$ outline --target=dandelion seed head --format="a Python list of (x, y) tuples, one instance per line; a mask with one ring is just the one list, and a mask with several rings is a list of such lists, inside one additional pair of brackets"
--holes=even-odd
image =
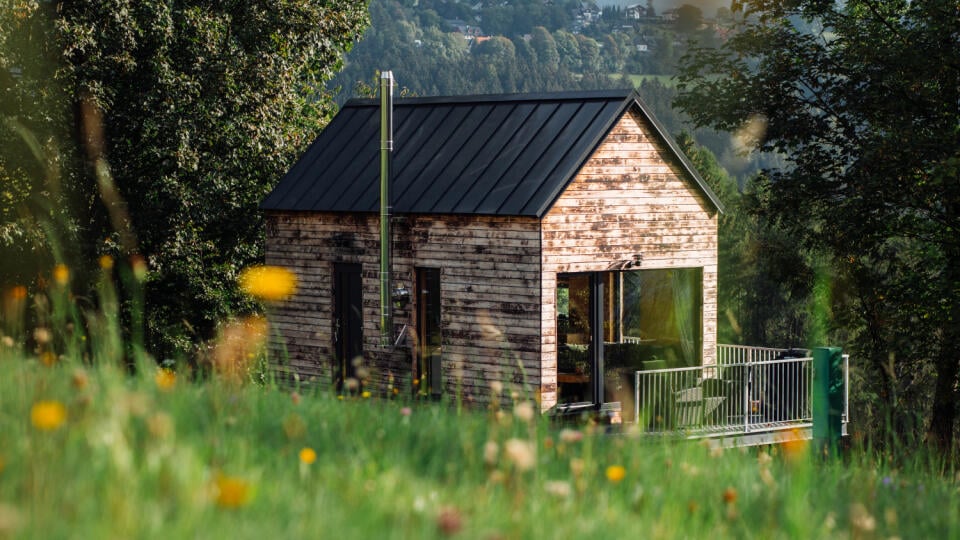
[(499, 452), (499, 445), (494, 441), (489, 441), (489, 440), (485, 443), (483, 451), (484, 460), (488, 465), (492, 465), (496, 464)]
[(570, 468), (572, 473), (576, 478), (582, 475), (585, 469), (585, 461), (581, 458), (574, 458), (570, 460)]
[(555, 497), (563, 499), (569, 498), (572, 494), (572, 487), (570, 483), (565, 481), (549, 481), (544, 484), (544, 491), (548, 494)]
[(536, 463), (536, 451), (534, 446), (531, 442), (515, 438), (506, 441), (504, 447), (504, 452), (506, 457), (515, 467), (519, 471), (527, 471), (533, 468)]
[(775, 481), (769, 469), (769, 468), (764, 467), (760, 469), (760, 477), (762, 482), (769, 488), (775, 487)]
[(857, 502), (850, 506), (850, 519), (851, 525), (855, 532), (859, 533), (860, 535), (872, 533), (876, 528), (876, 520), (870, 513), (862, 503)]
[(528, 402), (521, 402), (514, 407), (514, 415), (519, 419), (524, 422), (530, 422), (534, 419), (535, 413), (534, 408), (532, 404)]
[(36, 341), (38, 345), (45, 345), (51, 342), (52, 338), (52, 333), (48, 328), (44, 327), (39, 327), (34, 330), (33, 335), (34, 340)]

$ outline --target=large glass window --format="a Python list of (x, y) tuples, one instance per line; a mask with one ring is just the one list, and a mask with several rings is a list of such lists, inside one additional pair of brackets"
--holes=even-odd
[[(558, 376), (558, 397), (561, 404), (630, 401), (624, 397), (632, 392), (634, 372), (638, 370), (700, 365), (702, 349), (702, 269), (692, 268), (559, 274), (557, 290)], [(595, 399), (595, 388), (603, 388), (601, 400)], [(594, 339), (603, 339), (602, 347), (594, 347)], [(594, 325), (603, 326), (594, 333)]]

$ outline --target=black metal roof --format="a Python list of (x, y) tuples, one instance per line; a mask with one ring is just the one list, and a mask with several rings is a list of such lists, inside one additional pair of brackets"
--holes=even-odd
[[(394, 145), (391, 186), (394, 213), (475, 214), (543, 217), (622, 114), (632, 106), (637, 107), (671, 149), (693, 181), (715, 206), (722, 210), (719, 200), (633, 90), (599, 91), (396, 99), (394, 106)], [(379, 208), (379, 99), (350, 99), (260, 206), (265, 210), (342, 212), (377, 212)]]

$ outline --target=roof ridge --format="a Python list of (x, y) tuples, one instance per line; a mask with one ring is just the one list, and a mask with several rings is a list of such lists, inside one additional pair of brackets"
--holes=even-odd
[[(573, 101), (596, 100), (624, 100), (635, 91), (630, 88), (616, 89), (564, 91), (527, 93), (471, 94), (467, 95), (423, 96), (400, 98), (395, 98), (394, 105), (399, 106), (449, 104), (494, 103), (535, 101)], [(379, 107), (380, 103), (379, 98), (351, 98), (341, 108), (354, 107)]]

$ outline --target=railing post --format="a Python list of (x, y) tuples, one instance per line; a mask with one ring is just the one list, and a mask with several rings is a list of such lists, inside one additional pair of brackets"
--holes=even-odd
[(634, 386), (635, 390), (635, 423), (639, 425), (640, 423), (640, 386), (641, 378), (640, 371), (635, 371), (635, 382)]
[(842, 350), (837, 347), (816, 347), (813, 353), (814, 368), (813, 411), (813, 428), (814, 450), (823, 454), (834, 455), (842, 432), (842, 424), (841, 420), (844, 406), (842, 358)]
[(744, 422), (744, 434), (749, 433), (749, 422), (751, 399), (750, 393), (752, 380), (752, 375), (753, 365), (748, 365), (744, 367), (745, 375), (742, 380), (744, 386), (743, 390), (744, 402), (743, 406)]

